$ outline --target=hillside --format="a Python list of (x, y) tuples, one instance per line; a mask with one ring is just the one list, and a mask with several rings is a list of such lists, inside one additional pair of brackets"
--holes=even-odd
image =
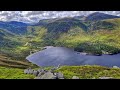
[(12, 60), (11, 58), (4, 54), (0, 54), (0, 66), (2, 66), (14, 68), (23, 68), (21, 69), (27, 68), (31, 66), (31, 67), (33, 66), (29, 63), (24, 61), (20, 61)]
[(109, 19), (120, 18), (119, 16), (116, 16), (102, 13), (98, 12), (94, 12), (96, 13), (93, 13), (87, 16), (85, 20), (88, 21), (96, 21), (100, 20)]
[(112, 30), (119, 29), (120, 27), (120, 18), (117, 18), (113, 19), (107, 19), (93, 22), (91, 22), (90, 26), (89, 26), (91, 30), (98, 30), (102, 29), (107, 30)]
[(87, 27), (82, 23), (78, 20), (73, 18), (64, 18), (62, 19), (57, 20), (54, 22), (50, 23), (46, 26), (48, 30), (48, 32), (67, 32), (70, 28), (78, 26), (79, 27), (86, 31), (87, 29)]
[(33, 79), (36, 77), (34, 75), (30, 75), (24, 74), (24, 69), (16, 68), (8, 67), (10, 68), (6, 67), (0, 66), (0, 79)]
[(113, 77), (115, 79), (120, 79), (120, 69), (118, 68), (111, 68), (99, 66), (93, 65), (89, 66), (91, 65), (86, 65), (84, 66), (64, 66), (57, 70), (57, 72), (62, 72), (64, 75), (65, 79), (70, 79), (74, 76), (77, 76), (81, 79), (99, 79), (99, 77)]
[[(113, 17), (110, 19), (111, 17), (108, 17), (109, 19), (107, 19), (95, 21), (82, 21), (77, 19), (85, 17), (78, 17), (78, 16), (75, 18), (62, 18), (48, 19), (40, 20), (39, 23), (36, 24), (31, 26), (27, 26), (26, 34), (21, 36), (22, 35), (15, 35), (9, 31), (7, 30), (1, 30), (1, 39), (5, 38), (4, 39), (4, 41), (0, 44), (1, 46), (1, 52), (4, 53), (5, 53), (18, 59), (18, 58), (22, 60), (23, 59), (31, 53), (29, 52), (35, 52), (43, 49), (44, 46), (61, 46), (73, 48), (78, 51), (81, 51), (94, 54), (100, 54), (105, 53), (114, 54), (119, 52), (120, 50), (119, 34), (120, 18)], [(24, 26), (24, 24), (14, 22), (10, 22), (12, 23), (11, 25), (15, 24), (19, 26), (20, 25)], [(40, 24), (43, 23), (45, 24)]]
[[(40, 20), (37, 24), (31, 25), (30, 25), (20, 22), (13, 21), (9, 22), (4, 22), (0, 21), (0, 73), (0, 78), (5, 79), (5, 78), (12, 79), (17, 79), (22, 78), (24, 79), (29, 78), (33, 79), (35, 77), (32, 75), (26, 75), (23, 73), (24, 69), (29, 67), (36, 68), (37, 66), (33, 64), (28, 62), (25, 58), (33, 53), (43, 50), (45, 46), (55, 46), (66, 47), (74, 49), (76, 51), (86, 53), (90, 55), (99, 55), (99, 56), (103, 54), (111, 55), (120, 53), (120, 17), (97, 12), (85, 17), (87, 16), (81, 16), (69, 17), (61, 18), (47, 19)], [(97, 78), (107, 76), (109, 77), (120, 78), (120, 69), (118, 68), (111, 68), (99, 66), (63, 66), (58, 70), (55, 72), (61, 72), (65, 75), (65, 79), (73, 78), (71, 77), (73, 76), (77, 76), (82, 79), (86, 79)], [(49, 59), (50, 61), (50, 56)]]
[(3, 29), (7, 30), (12, 33), (19, 34), (25, 34), (26, 32), (27, 24), (20, 22), (15, 21), (7, 22), (0, 21), (0, 28)]

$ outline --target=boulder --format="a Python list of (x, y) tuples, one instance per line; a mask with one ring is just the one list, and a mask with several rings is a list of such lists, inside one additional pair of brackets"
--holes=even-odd
[(34, 72), (34, 70), (30, 69), (29, 70), (29, 74), (33, 74)]
[(46, 72), (44, 75), (40, 76), (40, 79), (56, 79), (56, 76), (52, 75), (54, 74), (50, 72)]
[(36, 70), (39, 72), (40, 72), (43, 70), (41, 69)]
[(99, 79), (113, 79), (113, 77), (99, 77)]
[(65, 79), (63, 78), (58, 78), (61, 79)]
[(37, 76), (39, 73), (38, 71), (34, 70), (33, 73), (33, 75)]
[(56, 77), (59, 78), (57, 79), (64, 78), (63, 74), (60, 72), (56, 73)]
[(41, 73), (46, 73), (47, 71), (48, 70), (41, 69)]
[(117, 66), (113, 66), (113, 68), (120, 68)]
[(44, 74), (46, 73), (40, 72), (39, 73), (37, 76), (39, 77)]
[(72, 79), (79, 79), (79, 77), (75, 76), (73, 76)]
[(24, 71), (25, 74), (28, 74), (29, 72), (28, 68), (27, 70), (26, 68)]

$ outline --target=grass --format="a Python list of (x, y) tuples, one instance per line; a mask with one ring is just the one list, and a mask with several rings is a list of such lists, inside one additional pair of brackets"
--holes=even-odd
[(9, 57), (5, 55), (1, 54), (0, 55), (0, 66), (10, 67), (15, 68), (19, 68), (24, 69), (30, 67), (36, 67), (36, 66), (30, 63), (26, 60), (27, 61), (23, 60), (24, 61), (17, 60), (13, 60)]
[[(70, 79), (74, 76), (78, 76), (81, 79), (99, 79), (99, 77), (112, 77), (116, 79), (120, 79), (120, 68), (112, 68), (100, 66), (94, 65), (86, 65), (82, 66), (62, 66), (57, 70), (54, 72), (62, 72), (64, 75), (65, 79)], [(0, 79), (34, 79), (35, 77), (34, 75), (26, 74), (24, 74), (24, 69), (17, 68), (7, 67), (0, 66)], [(51, 69), (53, 67), (43, 67), (47, 70)], [(39, 68), (33, 68), (36, 70)]]
[(62, 72), (63, 73), (65, 78), (67, 79), (71, 79), (73, 76), (77, 76), (81, 79), (91, 79), (95, 78), (98, 79), (100, 77), (104, 77), (104, 76), (108, 77), (112, 77), (116, 79), (120, 79), (120, 69), (118, 68), (119, 69), (115, 68), (110, 68), (101, 66), (93, 65), (89, 66), (91, 65), (87, 65), (83, 66), (63, 66), (59, 69), (55, 71), (58, 72)]
[(102, 52), (105, 52), (111, 54), (116, 54), (120, 52), (120, 30), (100, 30), (85, 32), (86, 31), (82, 31), (82, 33), (80, 28), (77, 28), (77, 31), (79, 33), (74, 34), (75, 31), (74, 30), (76, 30), (76, 28), (73, 28), (75, 29), (71, 30), (67, 33), (62, 34), (61, 37), (56, 40), (56, 46), (63, 46), (73, 48), (78, 51), (81, 51), (93, 54), (105, 54)]
[(24, 74), (24, 69), (12, 68), (4, 67), (0, 66), (0, 79), (33, 79), (36, 77), (34, 75)]

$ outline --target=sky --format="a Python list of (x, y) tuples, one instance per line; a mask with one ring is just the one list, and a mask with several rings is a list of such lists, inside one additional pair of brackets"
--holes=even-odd
[(96, 12), (100, 12), (113, 15), (120, 16), (120, 11), (0, 11), (0, 21), (18, 21), (28, 23), (36, 23), (40, 21), (38, 20), (45, 19), (55, 18), (62, 17), (68, 17), (79, 16), (83, 15), (86, 16), (92, 13)]

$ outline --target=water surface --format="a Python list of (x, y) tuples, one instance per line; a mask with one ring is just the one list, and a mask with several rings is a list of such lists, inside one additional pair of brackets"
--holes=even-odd
[(33, 54), (27, 57), (26, 59), (35, 64), (39, 66), (57, 66), (58, 64), (63, 65), (94, 65), (109, 66), (109, 67), (116, 66), (120, 66), (120, 54), (112, 55), (107, 55), (97, 56), (89, 55), (85, 55), (77, 54), (79, 53), (71, 49), (63, 47), (50, 47), (46, 49)]

